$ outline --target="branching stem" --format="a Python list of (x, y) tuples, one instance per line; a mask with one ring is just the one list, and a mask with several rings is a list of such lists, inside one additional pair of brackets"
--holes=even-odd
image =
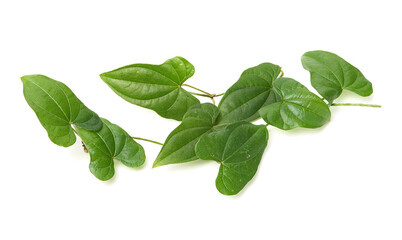
[(186, 84), (182, 84), (182, 86), (190, 87), (191, 88), (203, 93), (203, 94), (191, 92), (188, 93), (190, 93), (197, 96), (207, 97), (210, 98), (213, 103), (214, 105), (215, 103), (214, 97), (216, 97), (223, 96), (224, 94), (225, 93), (217, 94), (212, 94), (200, 89), (190, 85)]

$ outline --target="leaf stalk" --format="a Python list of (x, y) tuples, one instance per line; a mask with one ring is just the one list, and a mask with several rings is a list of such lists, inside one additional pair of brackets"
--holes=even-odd
[(381, 108), (383, 106), (375, 104), (370, 104), (354, 103), (334, 103), (330, 105), (333, 106), (354, 106), (369, 107)]
[(153, 140), (152, 140), (144, 138), (136, 137), (132, 136), (133, 139), (138, 140), (145, 141), (160, 145), (162, 145), (164, 144)]
[(209, 96), (209, 97), (213, 97), (217, 94), (212, 94), (200, 89), (190, 85), (186, 84), (182, 84), (182, 86), (184, 86), (192, 88)]
[(226, 93), (216, 94), (212, 94), (207, 92), (203, 90), (187, 84), (183, 84), (180, 86), (185, 86), (196, 90), (203, 93), (203, 94), (192, 92), (188, 92), (191, 94), (198, 96), (207, 97), (211, 99), (214, 105), (215, 103), (214, 97), (219, 97), (224, 95)]

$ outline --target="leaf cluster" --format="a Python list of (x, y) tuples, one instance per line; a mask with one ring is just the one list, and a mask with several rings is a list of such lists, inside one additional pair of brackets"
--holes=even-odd
[(114, 159), (121, 161), (125, 165), (131, 167), (141, 166), (145, 160), (144, 148), (136, 142), (121, 128), (105, 119), (101, 118), (95, 113), (84, 105), (65, 84), (42, 75), (27, 75), (22, 78), (24, 95), (27, 102), (34, 111), (43, 127), (45, 128), (51, 141), (60, 146), (68, 147), (74, 144), (76, 140), (75, 133), (81, 138), (87, 149), (90, 154), (90, 170), (99, 180), (108, 180), (114, 176)]
[[(271, 125), (283, 130), (290, 130), (298, 127), (307, 128), (318, 128), (329, 122), (331, 115), (330, 107), (345, 89), (362, 96), (369, 96), (372, 92), (372, 85), (359, 70), (335, 54), (323, 51), (312, 51), (304, 54), (301, 59), (303, 67), (310, 72), (312, 85), (322, 98), (294, 79), (285, 77), (280, 66), (270, 63), (263, 63), (245, 70), (238, 79), (224, 94), (218, 106), (210, 103), (202, 103), (195, 96), (208, 97), (214, 100), (218, 95), (209, 93), (185, 83), (195, 72), (194, 66), (183, 57), (174, 57), (159, 65), (145, 64), (133, 64), (100, 74), (101, 79), (118, 95), (128, 102), (154, 111), (162, 117), (179, 121), (180, 125), (168, 135), (152, 167), (188, 162), (196, 160), (210, 160), (220, 164), (216, 181), (216, 186), (219, 192), (226, 195), (233, 195), (239, 193), (253, 177), (256, 173), (266, 147), (269, 136), (267, 126)], [(114, 160), (118, 160), (128, 167), (137, 167), (143, 164), (145, 160), (144, 149), (131, 136), (118, 126), (100, 117), (84, 105), (65, 84), (41, 75), (30, 75), (22, 77), (25, 98), (46, 130), (51, 141), (58, 145), (66, 147), (71, 146), (76, 140), (75, 133), (81, 138), (90, 153), (90, 171), (100, 180), (107, 180), (114, 176)], [(265, 121), (266, 125), (253, 124), (259, 117)], [(192, 88), (202, 93), (189, 92), (185, 87)]]

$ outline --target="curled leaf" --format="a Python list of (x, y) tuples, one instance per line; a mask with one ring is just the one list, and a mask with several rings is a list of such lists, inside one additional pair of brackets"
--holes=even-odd
[(128, 167), (137, 167), (142, 165), (145, 160), (145, 155), (143, 147), (132, 139), (133, 138), (121, 128), (105, 119), (102, 119), (103, 123), (103, 126), (101, 130), (97, 132), (89, 131), (82, 128), (77, 128), (78, 135), (80, 136), (90, 154), (90, 171), (99, 179), (104, 181), (113, 177), (115, 172), (114, 167), (114, 160), (118, 160)]
[(76, 139), (71, 123), (72, 125), (92, 131), (99, 131), (102, 127), (102, 122), (96, 113), (87, 108), (74, 94), (65, 84), (42, 75), (28, 75), (22, 77), (23, 87), (23, 92), (26, 100), (31, 108), (33, 109), (42, 125), (46, 130), (51, 141), (58, 145), (66, 147), (70, 146), (75, 143)]
[(258, 112), (267, 123), (284, 130), (292, 129), (297, 127), (312, 128), (321, 127), (330, 120), (331, 113), (327, 104), (321, 99), (313, 93), (311, 92), (304, 86), (298, 82), (290, 78), (279, 78), (274, 83), (274, 90), (278, 93), (282, 100), (281, 102), (277, 102), (264, 107)]

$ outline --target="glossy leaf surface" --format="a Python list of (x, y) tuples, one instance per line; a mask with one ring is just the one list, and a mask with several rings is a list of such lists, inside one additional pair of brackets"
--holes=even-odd
[(158, 113), (162, 117), (178, 120), (182, 120), (185, 113), (193, 106), (200, 103), (199, 100), (182, 88), (181, 85), (194, 74), (194, 66), (185, 59), (181, 57), (175, 57), (160, 65), (142, 64), (135, 64), (123, 67), (100, 75), (103, 81), (118, 95), (129, 102), (145, 108), (151, 109)]
[(210, 131), (214, 126), (219, 112), (216, 106), (208, 103), (204, 103), (195, 106), (188, 111), (184, 116), (181, 124), (169, 134), (162, 148), (152, 167), (156, 167), (169, 164), (189, 162), (198, 159), (195, 153), (195, 146), (201, 136)]
[(46, 130), (51, 141), (58, 145), (66, 147), (70, 146), (75, 143), (76, 139), (75, 135), (71, 126), (72, 123), (76, 126), (93, 131), (97, 131), (102, 128), (102, 122), (96, 113), (87, 108), (74, 94), (65, 84), (42, 75), (28, 75), (22, 77), (23, 87), (23, 92), (26, 100), (31, 108), (33, 109), (42, 125)]
[(289, 78), (279, 78), (274, 83), (274, 89), (280, 96), (282, 100), (281, 102), (274, 103), (264, 107), (259, 112), (261, 116), (267, 123), (284, 130), (292, 129), (297, 127), (312, 128), (321, 127), (330, 120), (331, 114), (328, 105), (316, 95), (308, 90), (305, 86), (294, 80)]
[(248, 182), (252, 179), (256, 172), (268, 140), (268, 132), (265, 126), (261, 125), (257, 126), (250, 123), (242, 122), (232, 124), (223, 129), (206, 134), (202, 136), (196, 146), (196, 153), (199, 158), (206, 160), (215, 160), (221, 164), (216, 182), (216, 187), (222, 194), (229, 195), (234, 195), (241, 191)]
[(311, 77), (311, 84), (318, 92), (322, 96), (330, 103), (332, 103), (334, 99), (338, 98), (344, 89), (351, 91), (361, 96), (367, 96), (371, 95), (373, 91), (371, 82), (367, 80), (359, 70), (355, 67), (337, 55), (326, 51), (311, 51), (306, 53), (302, 57), (302, 65), (306, 70), (310, 71)]
[(219, 123), (229, 123), (241, 121), (251, 121), (259, 118), (258, 110), (264, 106), (280, 100), (278, 96), (272, 89), (272, 83), (277, 78), (281, 71), (281, 67), (270, 63), (264, 63), (248, 69), (243, 72), (239, 80), (227, 90), (219, 104), (219, 108), (221, 112)]
[(113, 177), (115, 172), (114, 167), (114, 160), (118, 160), (128, 167), (137, 167), (143, 164), (145, 160), (145, 155), (143, 147), (132, 139), (133, 138), (121, 128), (105, 119), (102, 119), (103, 123), (103, 126), (101, 130), (97, 132), (89, 131), (81, 128), (77, 128), (78, 133), (84, 143), (90, 154), (90, 171), (99, 179), (104, 181)]

